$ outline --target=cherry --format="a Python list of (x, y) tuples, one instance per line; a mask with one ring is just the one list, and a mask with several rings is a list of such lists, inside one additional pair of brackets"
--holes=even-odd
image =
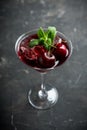
[(64, 62), (68, 56), (69, 55), (69, 51), (67, 47), (64, 43), (58, 43), (55, 45), (55, 49), (53, 51), (54, 56), (55, 54), (56, 60), (59, 60), (59, 63)]
[(55, 56), (52, 54), (47, 53), (49, 52), (45, 52), (45, 54), (44, 52), (42, 56), (41, 54), (38, 60), (39, 63), (42, 67), (46, 68), (50, 68), (54, 66), (55, 64), (55, 60), (56, 62)]
[(43, 55), (44, 52), (48, 52), (47, 51), (44, 47), (45, 46), (39, 45), (37, 45), (33, 47), (34, 52), (38, 55), (36, 56)]
[(22, 46), (21, 45), (20, 52), (21, 50), (21, 55), (22, 53), (24, 57), (28, 60), (36, 60), (37, 58), (37, 53), (35, 53), (35, 51), (33, 49)]
[(39, 67), (45, 68), (49, 68), (55, 65), (55, 56), (54, 55), (49, 53), (45, 48), (45, 47), (41, 45), (38, 45), (33, 47), (33, 51), (37, 54), (37, 59), (36, 63), (39, 65), (41, 66)]

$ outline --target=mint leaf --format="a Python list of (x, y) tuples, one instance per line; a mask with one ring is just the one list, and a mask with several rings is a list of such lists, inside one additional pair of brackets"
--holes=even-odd
[(39, 40), (39, 44), (45, 45), (44, 44), (44, 38), (42, 36)]
[(51, 45), (52, 43), (52, 42), (51, 38), (48, 38), (47, 41), (48, 45)]
[(56, 35), (56, 31), (57, 32), (55, 27), (50, 27), (52, 26), (48, 27), (48, 38), (51, 38), (52, 41), (52, 43)]
[(39, 39), (32, 39), (29, 44), (29, 47), (32, 47), (39, 44)]
[(51, 47), (51, 44), (52, 42), (50, 38), (48, 38), (44, 43), (44, 47), (49, 51)]
[(45, 32), (41, 26), (37, 32), (38, 38), (39, 39), (34, 39), (30, 41), (29, 45), (30, 47), (34, 47), (35, 45), (39, 45), (40, 44), (44, 46), (49, 52), (51, 48), (55, 46), (53, 45), (54, 43), (53, 42), (56, 35), (56, 31), (57, 32), (55, 27), (50, 27), (52, 26), (48, 27), (48, 28)]
[(43, 38), (45, 41), (46, 37), (45, 33), (42, 27), (40, 27), (40, 28), (37, 33), (38, 33), (38, 37), (41, 38)]
[(49, 46), (45, 41), (44, 46), (49, 52)]

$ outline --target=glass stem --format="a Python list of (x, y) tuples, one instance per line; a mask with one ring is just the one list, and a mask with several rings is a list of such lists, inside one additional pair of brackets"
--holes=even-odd
[(44, 91), (45, 91), (45, 74), (47, 73), (41, 73), (41, 90)]
[(40, 99), (45, 100), (47, 97), (47, 92), (45, 86), (45, 74), (47, 73), (41, 73), (41, 90), (39, 91), (39, 95)]

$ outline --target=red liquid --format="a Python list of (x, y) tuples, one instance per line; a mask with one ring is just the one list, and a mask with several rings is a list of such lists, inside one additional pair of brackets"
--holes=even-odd
[(53, 68), (60, 65), (64, 63), (68, 57), (70, 53), (70, 52), (67, 42), (63, 39), (61, 38), (57, 35), (55, 38), (54, 43), (54, 47), (50, 49), (52, 50), (49, 52), (46, 50), (44, 46), (40, 45), (35, 46), (31, 48), (30, 49), (29, 44), (30, 40), (35, 39), (39, 38), (38, 37), (37, 34), (33, 34), (33, 35), (28, 36), (23, 39), (19, 45), (18, 49), (17, 47), (18, 51), (17, 49), (18, 56), (20, 59), (22, 61), (28, 65), (34, 68), (39, 71), (43, 71), (45, 68), (45, 71), (49, 69)]

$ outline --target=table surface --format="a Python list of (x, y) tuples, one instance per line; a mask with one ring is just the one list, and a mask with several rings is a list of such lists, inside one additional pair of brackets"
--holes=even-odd
[[(0, 3), (0, 119), (1, 119), (0, 123), (0, 127), (3, 130), (87, 130), (87, 1), (85, 0), (27, 0), (2, 0)], [(40, 26), (45, 27), (51, 26), (55, 26), (59, 31), (63, 33), (72, 41), (73, 47), (73, 52), (71, 58), (63, 65), (48, 73), (47, 74), (46, 82), (53, 84), (57, 89), (59, 93), (59, 97), (58, 101), (55, 106), (50, 109), (46, 110), (37, 110), (32, 107), (28, 102), (27, 95), (30, 88), (40, 84), (40, 74), (36, 71), (32, 69), (20, 62), (15, 53), (14, 47), (17, 39), (21, 34), (30, 30), (40, 27)]]

